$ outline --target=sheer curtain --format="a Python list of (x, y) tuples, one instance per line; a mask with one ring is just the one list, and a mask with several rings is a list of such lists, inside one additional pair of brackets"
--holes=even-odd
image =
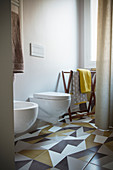
[(110, 127), (108, 126), (113, 126), (113, 0), (98, 0), (98, 24), (97, 43), (97, 57), (96, 66), (97, 74), (96, 79), (97, 77), (96, 92), (96, 115), (95, 113), (96, 126), (101, 129), (106, 130)]

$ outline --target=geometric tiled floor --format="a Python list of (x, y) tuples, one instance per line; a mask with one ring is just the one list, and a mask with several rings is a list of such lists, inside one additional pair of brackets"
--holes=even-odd
[(93, 116), (85, 117), (79, 119), (75, 119), (70, 123), (68, 117), (65, 121), (60, 122), (56, 125), (49, 124), (43, 127), (39, 128), (35, 131), (24, 135), (16, 139), (15, 146), (15, 169), (18, 170), (83, 170), (81, 169), (90, 170), (102, 170), (113, 169), (113, 130), (105, 131), (101, 131), (95, 128), (95, 120)]

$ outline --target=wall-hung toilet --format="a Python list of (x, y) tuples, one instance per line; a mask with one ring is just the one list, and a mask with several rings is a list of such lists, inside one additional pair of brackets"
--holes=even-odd
[(59, 118), (59, 116), (60, 116), (67, 112), (71, 102), (71, 95), (66, 93), (52, 92), (44, 92), (42, 93), (35, 93), (32, 98), (31, 96), (29, 99), (32, 102), (34, 102), (38, 104), (39, 106), (39, 110), (38, 119), (44, 120), (44, 121), (52, 123), (57, 123), (57, 122)]

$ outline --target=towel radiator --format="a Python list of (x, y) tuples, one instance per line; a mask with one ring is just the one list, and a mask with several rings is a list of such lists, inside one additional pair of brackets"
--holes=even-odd
[[(83, 110), (79, 111), (81, 110), (75, 112), (71, 112), (70, 106), (68, 109), (68, 113), (66, 113), (62, 116), (63, 118), (67, 115), (69, 115), (70, 122), (71, 120), (72, 122), (72, 118), (76, 118), (81, 117), (85, 115), (88, 115), (95, 114), (95, 112), (90, 112), (91, 102), (92, 104), (92, 100), (94, 97), (94, 106), (96, 103), (95, 91), (96, 79), (96, 71), (91, 71), (91, 91), (89, 103), (88, 108), (87, 110)], [(65, 93), (69, 93), (70, 86), (71, 84), (71, 80), (73, 75), (73, 71), (72, 70), (69, 72), (62, 71), (63, 84), (64, 86)], [(65, 74), (69, 74), (68, 84), (66, 88), (66, 85)], [(86, 112), (88, 113), (82, 114), (77, 114), (77, 112), (83, 113), (81, 112)], [(73, 116), (71, 115), (75, 114), (77, 115)], [(93, 80), (94, 77), (94, 82)], [(95, 78), (94, 76), (95, 74)]]

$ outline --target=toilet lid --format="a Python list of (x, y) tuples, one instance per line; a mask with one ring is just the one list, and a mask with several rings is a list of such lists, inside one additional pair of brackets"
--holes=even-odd
[(66, 93), (52, 92), (45, 92), (41, 93), (36, 93), (33, 95), (35, 99), (36, 98), (40, 99), (38, 98), (43, 99), (60, 99), (58, 100), (66, 99), (64, 100), (69, 99), (70, 99), (71, 95), (70, 97), (70, 94)]

